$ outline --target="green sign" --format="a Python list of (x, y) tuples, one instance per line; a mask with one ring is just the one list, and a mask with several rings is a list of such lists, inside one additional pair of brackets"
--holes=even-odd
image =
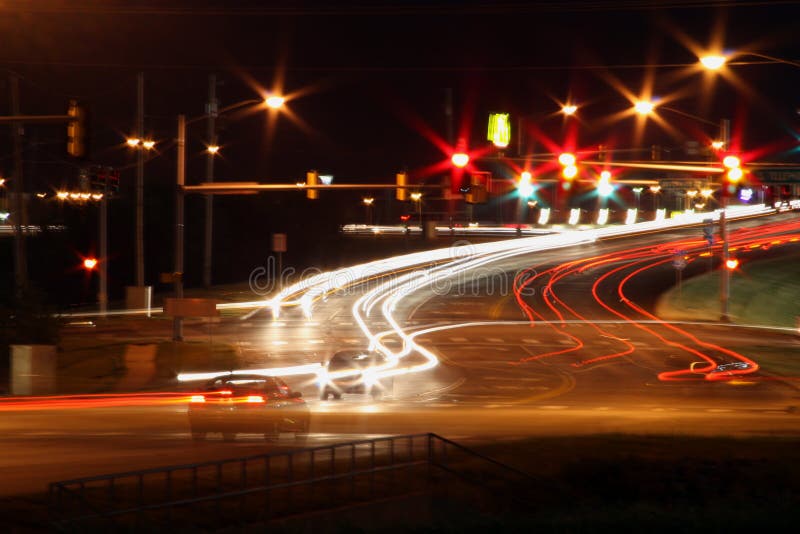
[(501, 148), (508, 146), (510, 139), (510, 127), (509, 114), (490, 114), (489, 118), (487, 139), (493, 142), (494, 145)]

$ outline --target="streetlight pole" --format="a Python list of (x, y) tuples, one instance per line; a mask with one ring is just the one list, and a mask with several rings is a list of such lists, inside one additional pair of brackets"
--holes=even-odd
[[(179, 115), (177, 127), (177, 150), (176, 183), (175, 230), (175, 249), (173, 281), (174, 281), (175, 298), (183, 298), (184, 242), (184, 194), (186, 158), (185, 154), (186, 136), (186, 115)], [(183, 341), (183, 318), (176, 315), (173, 319), (173, 341)]]
[(144, 198), (144, 179), (143, 175), (144, 159), (144, 152), (141, 144), (144, 137), (144, 80), (143, 73), (139, 72), (137, 78), (137, 109), (136, 134), (140, 144), (137, 148), (136, 187), (136, 286), (140, 288), (144, 287), (144, 214), (143, 210)]
[[(214, 182), (214, 162), (215, 154), (211, 147), (217, 146), (215, 123), (218, 105), (216, 98), (216, 76), (213, 74), (209, 76), (209, 97), (207, 109), (207, 132), (208, 146), (206, 162), (206, 182)], [(213, 227), (213, 195), (207, 195), (205, 199), (205, 220), (204, 251), (203, 274), (203, 285), (207, 288), (211, 286), (212, 276), (212, 267)]]

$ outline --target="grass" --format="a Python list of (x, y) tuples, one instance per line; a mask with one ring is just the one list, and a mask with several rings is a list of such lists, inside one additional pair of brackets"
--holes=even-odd
[[(732, 320), (739, 323), (796, 328), (800, 314), (800, 280), (795, 266), (800, 259), (800, 253), (785, 257), (744, 263), (732, 275), (729, 309)], [(697, 276), (683, 282), (682, 288), (674, 288), (663, 295), (659, 301), (656, 312), (661, 318), (676, 320), (715, 320), (719, 317), (720, 309), (719, 299), (720, 277), (718, 272)]]

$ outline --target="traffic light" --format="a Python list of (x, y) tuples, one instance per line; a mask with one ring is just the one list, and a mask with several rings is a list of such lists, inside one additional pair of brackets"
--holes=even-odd
[(486, 203), (488, 199), (488, 194), (485, 186), (481, 184), (473, 184), (469, 186), (469, 187), (465, 195), (465, 201), (470, 204), (477, 204)]
[(522, 198), (526, 199), (532, 196), (534, 192), (534, 186), (532, 182), (532, 174), (528, 171), (523, 171), (517, 184), (517, 189), (518, 195)]
[(398, 186), (396, 190), (396, 199), (399, 201), (408, 201), (408, 193), (405, 187), (407, 184), (407, 174), (404, 172), (400, 172), (396, 174), (396, 185)]
[(736, 155), (728, 155), (723, 160), (723, 164), (728, 170), (726, 174), (727, 181), (732, 184), (735, 184), (739, 182), (743, 176), (743, 172), (741, 168), (741, 161)]
[[(319, 182), (318, 172), (316, 170), (312, 170), (307, 172), (306, 181), (306, 186), (318, 186)], [(316, 189), (309, 188), (306, 192), (308, 199), (317, 199), (319, 194)]]
[(86, 154), (87, 113), (84, 107), (78, 104), (77, 100), (71, 100), (69, 104), (68, 114), (71, 118), (67, 127), (67, 151), (70, 156), (77, 157), (82, 157)]
[(572, 180), (577, 174), (576, 158), (574, 154), (570, 153), (563, 153), (559, 155), (558, 161), (562, 166), (562, 176), (568, 180)]

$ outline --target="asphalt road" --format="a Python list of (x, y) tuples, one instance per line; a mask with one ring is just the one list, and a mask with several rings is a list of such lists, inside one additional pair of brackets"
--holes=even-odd
[[(318, 401), (313, 376), (288, 377), (289, 384), (303, 392), (312, 413), (310, 434), (304, 442), (287, 435), (266, 444), (259, 435), (240, 435), (235, 443), (224, 443), (218, 435), (200, 444), (190, 441), (185, 402), (110, 408), (4, 410), (0, 423), (0, 496), (42, 492), (48, 482), (80, 476), (254, 454), (270, 449), (344, 441), (377, 435), (432, 431), (458, 441), (508, 440), (537, 435), (570, 435), (608, 432), (721, 435), (800, 435), (798, 378), (762, 371), (728, 380), (705, 380), (703, 375), (681, 375), (681, 380), (661, 379), (662, 373), (680, 372), (698, 359), (692, 351), (702, 350), (721, 364), (731, 359), (730, 353), (708, 348), (713, 345), (759, 360), (751, 351), (757, 345), (785, 348), (787, 357), (800, 357), (800, 344), (794, 334), (715, 324), (679, 325), (680, 334), (667, 325), (637, 322), (618, 316), (632, 313), (616, 292), (637, 259), (614, 258), (557, 280), (547, 288), (547, 279), (528, 273), (532, 290), (518, 299), (513, 292), (515, 276), (530, 268), (538, 275), (565, 263), (691, 237), (696, 239), (701, 230), (693, 228), (512, 257), (491, 265), (485, 276), (457, 281), (446, 291), (423, 288), (407, 297), (394, 312), (407, 332), (419, 343), (437, 355), (441, 364), (430, 370), (398, 376), (385, 400), (376, 404), (361, 396), (346, 396), (343, 401)], [(310, 321), (293, 308), (275, 321), (264, 311), (244, 320), (227, 318), (213, 329), (214, 340), (238, 343), (242, 368), (269, 367), (318, 362), (340, 348), (363, 346), (364, 338), (351, 313), (352, 304), (364, 293), (356, 289), (318, 303)], [(650, 306), (655, 292), (674, 283), (674, 272), (667, 263), (642, 273), (631, 282), (626, 298)], [(375, 330), (389, 328), (385, 319), (375, 312), (367, 318)], [(206, 328), (188, 326), (189, 339), (208, 339)], [(400, 340), (391, 335), (384, 340), (388, 347), (400, 347)], [(522, 304), (540, 314), (533, 325)], [(590, 297), (593, 286), (609, 309)], [(747, 228), (775, 219), (739, 223)], [(170, 384), (170, 389), (191, 389), (194, 385)]]

